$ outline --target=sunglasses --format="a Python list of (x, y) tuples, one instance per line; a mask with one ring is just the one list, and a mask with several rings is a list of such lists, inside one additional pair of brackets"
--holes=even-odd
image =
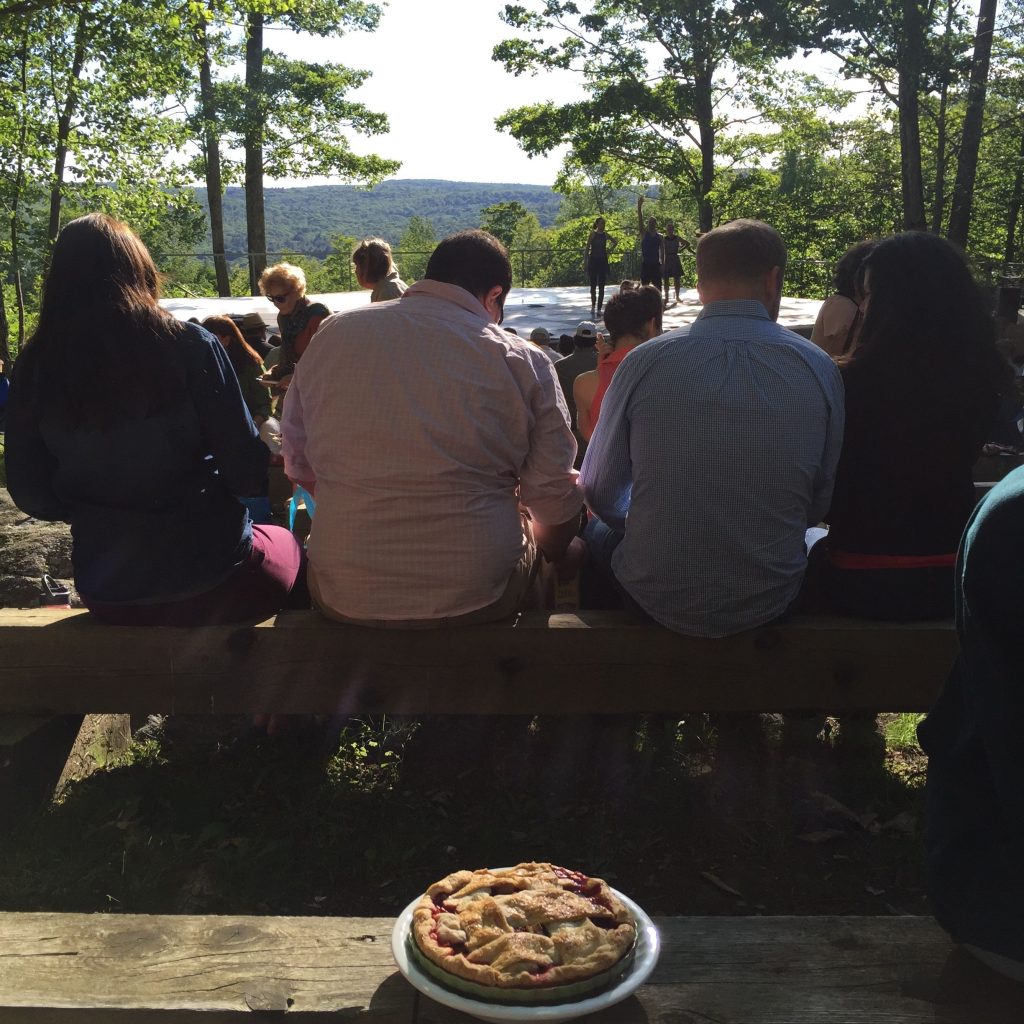
[(289, 293), (280, 295), (276, 295), (268, 294), (267, 298), (275, 304), (279, 304), (284, 302), (289, 298)]

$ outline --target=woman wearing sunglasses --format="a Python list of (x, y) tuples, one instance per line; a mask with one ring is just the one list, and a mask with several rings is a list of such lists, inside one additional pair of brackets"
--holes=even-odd
[(323, 319), (330, 315), (328, 308), (321, 303), (312, 303), (306, 296), (306, 279), (302, 268), (283, 262), (267, 268), (260, 277), (259, 289), (278, 309), (278, 328), (282, 340), (280, 360), (270, 373), (277, 382), (279, 390), (286, 390), (295, 367)]

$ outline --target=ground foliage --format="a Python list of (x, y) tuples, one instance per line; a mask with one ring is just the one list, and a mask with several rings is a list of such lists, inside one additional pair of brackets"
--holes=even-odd
[(680, 724), (637, 720), (378, 720), (349, 722), (325, 751), (307, 736), (271, 741), (245, 731), (244, 724), (182, 719), (162, 740), (135, 743), (119, 764), (70, 785), (60, 802), (0, 839), (0, 907), (9, 910), (393, 915), (429, 882), (458, 867), (508, 864), (530, 859), (554, 860), (605, 876), (653, 913), (923, 913), (921, 755), (906, 733), (882, 763), (880, 749), (843, 752), (841, 743), (817, 741), (797, 752), (783, 744), (779, 719), (764, 717), (752, 742), (749, 726), (697, 716)]

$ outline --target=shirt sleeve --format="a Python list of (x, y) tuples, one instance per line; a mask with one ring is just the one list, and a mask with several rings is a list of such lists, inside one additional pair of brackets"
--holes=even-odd
[(830, 361), (825, 382), (826, 407), (825, 440), (823, 455), (815, 481), (812, 503), (808, 513), (808, 526), (816, 526), (828, 516), (845, 429), (845, 400), (843, 380), (837, 367)]
[(573, 464), (576, 454), (576, 444), (570, 428), (568, 413), (553, 365), (538, 351), (527, 356), (536, 376), (537, 384), (532, 393), (531, 406), (534, 421), (530, 434), (530, 449), (520, 472), (520, 498), (534, 519), (541, 525), (557, 525), (567, 521), (580, 512), (583, 504)]
[(236, 377), (227, 355), (220, 343), (205, 331), (201, 331), (203, 344), (199, 350), (199, 362), (190, 375), (190, 392), (199, 417), (204, 439), (220, 477), (229, 491), (238, 497), (249, 497), (265, 493), (269, 452), (261, 440), (246, 406)]
[(24, 365), (16, 364), (12, 377), (6, 410), (5, 463), (8, 490), (17, 507), (34, 518), (51, 521), (70, 521), (70, 512), (63, 505), (54, 490), (52, 481), (57, 468), (57, 461), (46, 445), (37, 418), (29, 400), (30, 385)]
[(284, 460), (285, 473), (288, 478), (306, 483), (315, 483), (316, 476), (306, 457), (306, 443), (307, 439), (304, 416), (302, 385), (303, 379), (303, 367), (309, 364), (300, 362), (297, 366), (291, 383), (286, 394), (282, 419), (282, 453)]
[(629, 448), (629, 407), (636, 376), (635, 368), (639, 361), (632, 357), (619, 366), (604, 397), (599, 418), (590, 441), (581, 470), (581, 483), (587, 505), (606, 525), (623, 533), (631, 497), (632, 469)]

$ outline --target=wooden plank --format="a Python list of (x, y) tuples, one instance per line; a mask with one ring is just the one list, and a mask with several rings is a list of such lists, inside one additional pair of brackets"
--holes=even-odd
[(951, 622), (898, 625), (809, 617), (719, 640), (686, 638), (651, 624), (631, 623), (622, 613), (535, 614), (522, 617), (516, 628), (502, 624), (432, 630), (390, 631), (341, 626), (310, 612), (286, 613), (260, 626), (183, 629), (104, 626), (83, 614), (37, 610), (0, 610), (0, 713), (278, 713), (543, 714), (721, 711), (925, 711), (932, 703), (954, 659), (958, 642)]
[[(1024, 1007), (1024, 989), (1002, 981), (954, 950), (949, 939), (931, 919), (914, 917), (724, 918), (680, 918), (657, 919), (664, 948), (656, 972), (634, 997), (591, 1018), (601, 1024), (902, 1024), (1020, 1024)], [(460, 1024), (471, 1019), (425, 999), (420, 1001), (416, 1024)]]
[[(415, 993), (396, 973), (390, 947), (391, 919), (110, 915), (106, 914), (0, 914), (0, 1008), (0, 1021), (9, 1022), (12, 1008), (130, 1011), (147, 1011), (170, 1010), (185, 1013), (285, 1013), (289, 1020), (302, 1013), (371, 1017), (382, 1024), (411, 1024)], [(79, 1019), (67, 1013), (39, 1017), (43, 1020)]]
[[(170, 1021), (233, 1021), (258, 1009), (262, 1019), (310, 1020), (339, 1015), (406, 1024), (438, 1024), (469, 1020), (423, 997), (414, 1003), (414, 992), (395, 971), (388, 941), (391, 919), (207, 917), (155, 917), (119, 915), (7, 914), (0, 917), (0, 1017), (7, 1024), (91, 1024), (109, 1020), (145, 1024)], [(995, 977), (959, 952), (931, 919), (918, 917), (718, 918), (658, 918), (664, 948), (657, 970), (635, 996), (595, 1018), (606, 1024), (820, 1024), (831, 1021), (846, 1024), (1020, 1024), (1024, 989)]]

